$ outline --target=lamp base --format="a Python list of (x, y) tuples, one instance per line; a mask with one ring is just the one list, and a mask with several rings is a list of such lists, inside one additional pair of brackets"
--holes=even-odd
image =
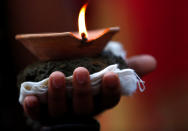
[(26, 81), (30, 81), (37, 82), (49, 77), (52, 72), (56, 71), (60, 71), (64, 73), (66, 77), (72, 75), (75, 68), (79, 67), (83, 67), (87, 68), (91, 75), (92, 74), (99, 71), (100, 71), (110, 65), (114, 64), (118, 64), (120, 69), (124, 69), (129, 67), (128, 66), (125, 61), (120, 57), (114, 55), (110, 52), (103, 52), (103, 53), (95, 57), (84, 57), (77, 59), (70, 59), (59, 61), (53, 61), (41, 62), (35, 63), (26, 67), (18, 76), (17, 86), (20, 88), (21, 83)]

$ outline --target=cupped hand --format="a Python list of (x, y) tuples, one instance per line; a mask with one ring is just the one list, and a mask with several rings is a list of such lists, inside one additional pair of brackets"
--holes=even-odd
[[(45, 116), (48, 116), (54, 118), (58, 117), (58, 118), (66, 116), (70, 114), (72, 116), (93, 116), (98, 114), (105, 110), (113, 107), (118, 104), (121, 96), (120, 91), (120, 85), (119, 80), (117, 75), (111, 72), (105, 74), (102, 80), (102, 85), (101, 90), (99, 95), (95, 96), (92, 95), (90, 84), (90, 79), (88, 70), (82, 67), (79, 67), (74, 70), (73, 77), (73, 89), (71, 102), (67, 96), (65, 76), (62, 72), (57, 71), (52, 73), (49, 78), (48, 100), (46, 108), (42, 108), (38, 98), (35, 96), (27, 96), (24, 101), (24, 111), (31, 119), (38, 120), (42, 119), (40, 115), (46, 112)], [(128, 59), (127, 62), (131, 68), (133, 68), (138, 74), (142, 76), (152, 71), (156, 68), (156, 62), (155, 58), (149, 55), (141, 55), (139, 56), (135, 56)]]

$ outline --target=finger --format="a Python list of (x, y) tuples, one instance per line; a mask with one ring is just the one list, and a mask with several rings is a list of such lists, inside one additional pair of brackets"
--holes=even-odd
[(78, 115), (88, 115), (92, 112), (93, 108), (92, 94), (91, 91), (90, 82), (90, 78), (88, 70), (82, 67), (79, 67), (74, 71), (73, 76), (73, 88), (74, 86), (73, 93), (73, 106), (74, 112)]
[(153, 56), (147, 55), (141, 55), (137, 56), (134, 56), (128, 59), (127, 58), (127, 62), (131, 68), (133, 68), (138, 74), (142, 76), (147, 74), (151, 72), (155, 69), (157, 64), (156, 60)]
[(50, 75), (49, 80), (48, 98), (48, 111), (50, 116), (55, 117), (63, 115), (66, 111), (67, 110), (66, 103), (66, 93), (65, 78), (64, 74), (60, 72), (56, 71), (57, 72), (54, 72)]
[(24, 100), (24, 109), (25, 113), (32, 119), (35, 120), (39, 119), (40, 111), (40, 104), (38, 98), (35, 96), (27, 96)]
[(119, 79), (117, 75), (118, 74), (116, 74), (112, 72), (108, 72), (110, 73), (106, 73), (103, 78), (102, 85), (102, 106), (106, 109), (112, 108), (113, 107), (118, 104), (119, 101), (121, 96), (120, 93), (120, 84)]

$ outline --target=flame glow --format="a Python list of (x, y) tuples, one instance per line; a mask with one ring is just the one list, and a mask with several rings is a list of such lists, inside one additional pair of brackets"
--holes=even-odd
[(82, 38), (82, 33), (84, 33), (86, 38), (88, 37), (88, 35), (86, 27), (85, 18), (85, 14), (88, 3), (84, 4), (86, 5), (83, 5), (81, 9), (79, 14), (78, 23), (79, 34)]

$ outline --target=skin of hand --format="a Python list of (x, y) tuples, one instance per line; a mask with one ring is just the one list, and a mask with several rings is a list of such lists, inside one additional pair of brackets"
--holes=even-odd
[[(119, 101), (121, 96), (120, 91), (120, 83), (117, 75), (111, 72), (105, 74), (102, 80), (102, 84), (101, 91), (100, 95), (93, 97), (92, 94), (90, 84), (89, 74), (88, 70), (82, 67), (79, 67), (74, 70), (73, 77), (73, 87), (71, 107), (67, 100), (66, 93), (66, 88), (65, 75), (61, 72), (56, 71), (51, 74), (49, 78), (48, 101), (46, 108), (43, 109), (43, 113), (46, 109), (46, 115), (52, 118), (60, 117), (64, 117), (65, 115), (69, 114), (77, 116), (94, 116), (100, 113), (117, 105)], [(135, 56), (128, 59), (127, 58), (127, 62), (132, 69), (133, 69), (141, 76), (145, 75), (153, 71), (156, 67), (156, 62), (155, 58), (149, 55), (138, 55), (140, 56)], [(27, 96), (24, 101), (24, 111), (31, 119), (36, 120), (40, 120), (42, 116), (41, 115), (41, 111), (42, 109), (38, 99), (36, 96)]]

